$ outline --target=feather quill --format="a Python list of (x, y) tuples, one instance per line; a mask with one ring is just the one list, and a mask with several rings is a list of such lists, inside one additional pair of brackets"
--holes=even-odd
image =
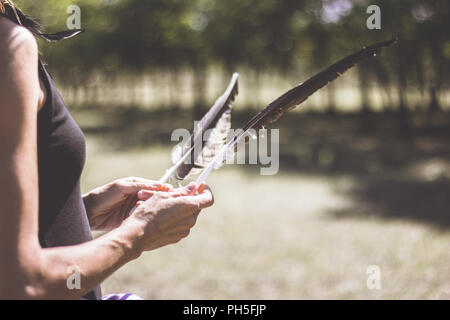
[[(220, 149), (226, 142), (226, 136), (231, 126), (231, 111), (232, 103), (238, 93), (238, 82), (239, 74), (234, 73), (230, 82), (225, 92), (217, 99), (212, 107), (203, 117), (199, 122), (189, 140), (185, 145), (179, 143), (172, 151), (172, 159), (173, 165), (160, 180), (161, 183), (165, 183), (171, 178), (178, 182), (183, 180), (190, 175), (192, 170), (202, 168), (207, 165), (208, 161), (213, 160)], [(204, 138), (204, 134), (210, 132), (206, 143), (203, 143)], [(225, 134), (225, 138), (221, 139), (222, 134)]]
[(68, 39), (76, 36), (84, 32), (84, 30), (82, 29), (74, 29), (72, 30), (67, 30), (55, 33), (49, 34), (45, 33), (40, 33), (39, 36), (40, 36), (48, 41), (59, 41)]
[(205, 169), (197, 179), (195, 183), (199, 184), (203, 182), (212, 170), (220, 168), (223, 164), (236, 150), (237, 143), (243, 138), (248, 139), (248, 132), (251, 128), (257, 130), (275, 122), (284, 114), (303, 102), (314, 93), (338, 77), (346, 71), (355, 65), (368, 57), (377, 55), (383, 47), (389, 46), (397, 42), (397, 38), (373, 44), (358, 51), (340, 60), (324, 70), (315, 75), (303, 83), (298, 85), (281, 96), (274, 101), (248, 121), (233, 139), (223, 147), (214, 160)]

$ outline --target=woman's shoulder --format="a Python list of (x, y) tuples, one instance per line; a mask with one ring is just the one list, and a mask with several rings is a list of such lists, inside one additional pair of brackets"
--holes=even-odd
[[(33, 34), (26, 28), (16, 24), (4, 17), (0, 17), (0, 57), (5, 58), (12, 55), (21, 53), (27, 55), (34, 54), (38, 54), (37, 42)], [(33, 56), (28, 56), (31, 58)]]
[[(3, 17), (0, 17), (0, 76), (0, 95), (2, 98), (0, 101), (0, 107), (3, 117), (6, 112), (17, 113), (17, 105), (29, 106), (34, 109), (39, 106), (42, 99), (42, 93), (39, 89), (38, 62), (38, 51), (37, 42), (32, 33), (27, 29), (14, 23)], [(13, 110), (7, 106), (16, 106)], [(28, 101), (24, 105), (23, 101)]]

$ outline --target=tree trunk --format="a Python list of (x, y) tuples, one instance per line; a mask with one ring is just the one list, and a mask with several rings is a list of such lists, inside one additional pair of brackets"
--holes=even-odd
[(337, 112), (336, 101), (336, 90), (335, 83), (331, 82), (328, 86), (327, 91), (327, 103), (326, 112), (329, 113), (333, 114)]
[(194, 101), (193, 114), (194, 120), (200, 120), (204, 113), (206, 108), (206, 86), (207, 82), (206, 76), (206, 72), (204, 68), (197, 68), (194, 72), (193, 91), (194, 89)]
[(429, 113), (435, 113), (439, 111), (440, 109), (439, 101), (437, 95), (437, 91), (436, 87), (432, 86), (434, 87), (430, 87), (429, 91), (430, 97)]

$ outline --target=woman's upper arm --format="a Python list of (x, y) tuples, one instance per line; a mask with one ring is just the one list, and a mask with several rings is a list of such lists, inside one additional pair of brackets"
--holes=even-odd
[(11, 27), (0, 21), (1, 30), (0, 35), (0, 258), (1, 280), (0, 291), (19, 289), (21, 283), (25, 285), (28, 281), (29, 272), (21, 272), (21, 268), (32, 268), (32, 261), (38, 262), (40, 249), (38, 239), (38, 180), (37, 157), (37, 116), (40, 92), (38, 70), (38, 51), (36, 41), (29, 31), (21, 27)]

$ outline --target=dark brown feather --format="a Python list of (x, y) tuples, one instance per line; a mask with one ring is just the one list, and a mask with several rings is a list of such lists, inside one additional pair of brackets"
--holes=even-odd
[(237, 135), (226, 145), (223, 148), (217, 157), (210, 163), (196, 180), (197, 184), (202, 183), (213, 169), (220, 167), (231, 153), (236, 152), (238, 141), (243, 138), (248, 141), (248, 130), (253, 129), (258, 130), (276, 121), (285, 113), (294, 108), (305, 100), (315, 92), (328, 84), (349, 69), (366, 58), (376, 55), (380, 52), (381, 48), (389, 46), (397, 42), (397, 37), (390, 40), (373, 44), (358, 51), (340, 60), (301, 84), (288, 91), (270, 104), (246, 123)]
[(82, 29), (75, 29), (71, 30), (67, 30), (51, 34), (41, 33), (38, 35), (45, 39), (49, 41), (59, 41), (69, 39), (78, 35), (84, 32), (84, 30)]
[[(200, 155), (201, 155), (201, 151), (205, 145), (203, 142), (203, 134), (209, 129), (213, 128), (224, 112), (231, 109), (232, 103), (238, 93), (238, 79), (239, 75), (235, 72), (224, 94), (218, 98), (214, 104), (201, 120), (191, 136), (188, 144), (183, 149), (181, 156), (185, 155), (186, 152), (191, 152), (190, 160), (189, 163), (184, 163), (176, 170), (176, 178), (179, 180), (183, 180), (196, 165), (196, 161)], [(192, 147), (198, 144), (202, 144), (202, 148), (197, 149), (199, 152), (194, 152)]]
[(373, 44), (358, 51), (342, 59), (314, 76), (303, 83), (298, 85), (281, 96), (271, 103), (264, 109), (250, 120), (243, 128), (244, 132), (251, 128), (255, 129), (259, 129), (276, 121), (285, 113), (294, 108), (305, 100), (315, 92), (335, 79), (352, 67), (366, 58), (378, 54), (382, 47), (387, 47), (397, 42), (397, 38)]

